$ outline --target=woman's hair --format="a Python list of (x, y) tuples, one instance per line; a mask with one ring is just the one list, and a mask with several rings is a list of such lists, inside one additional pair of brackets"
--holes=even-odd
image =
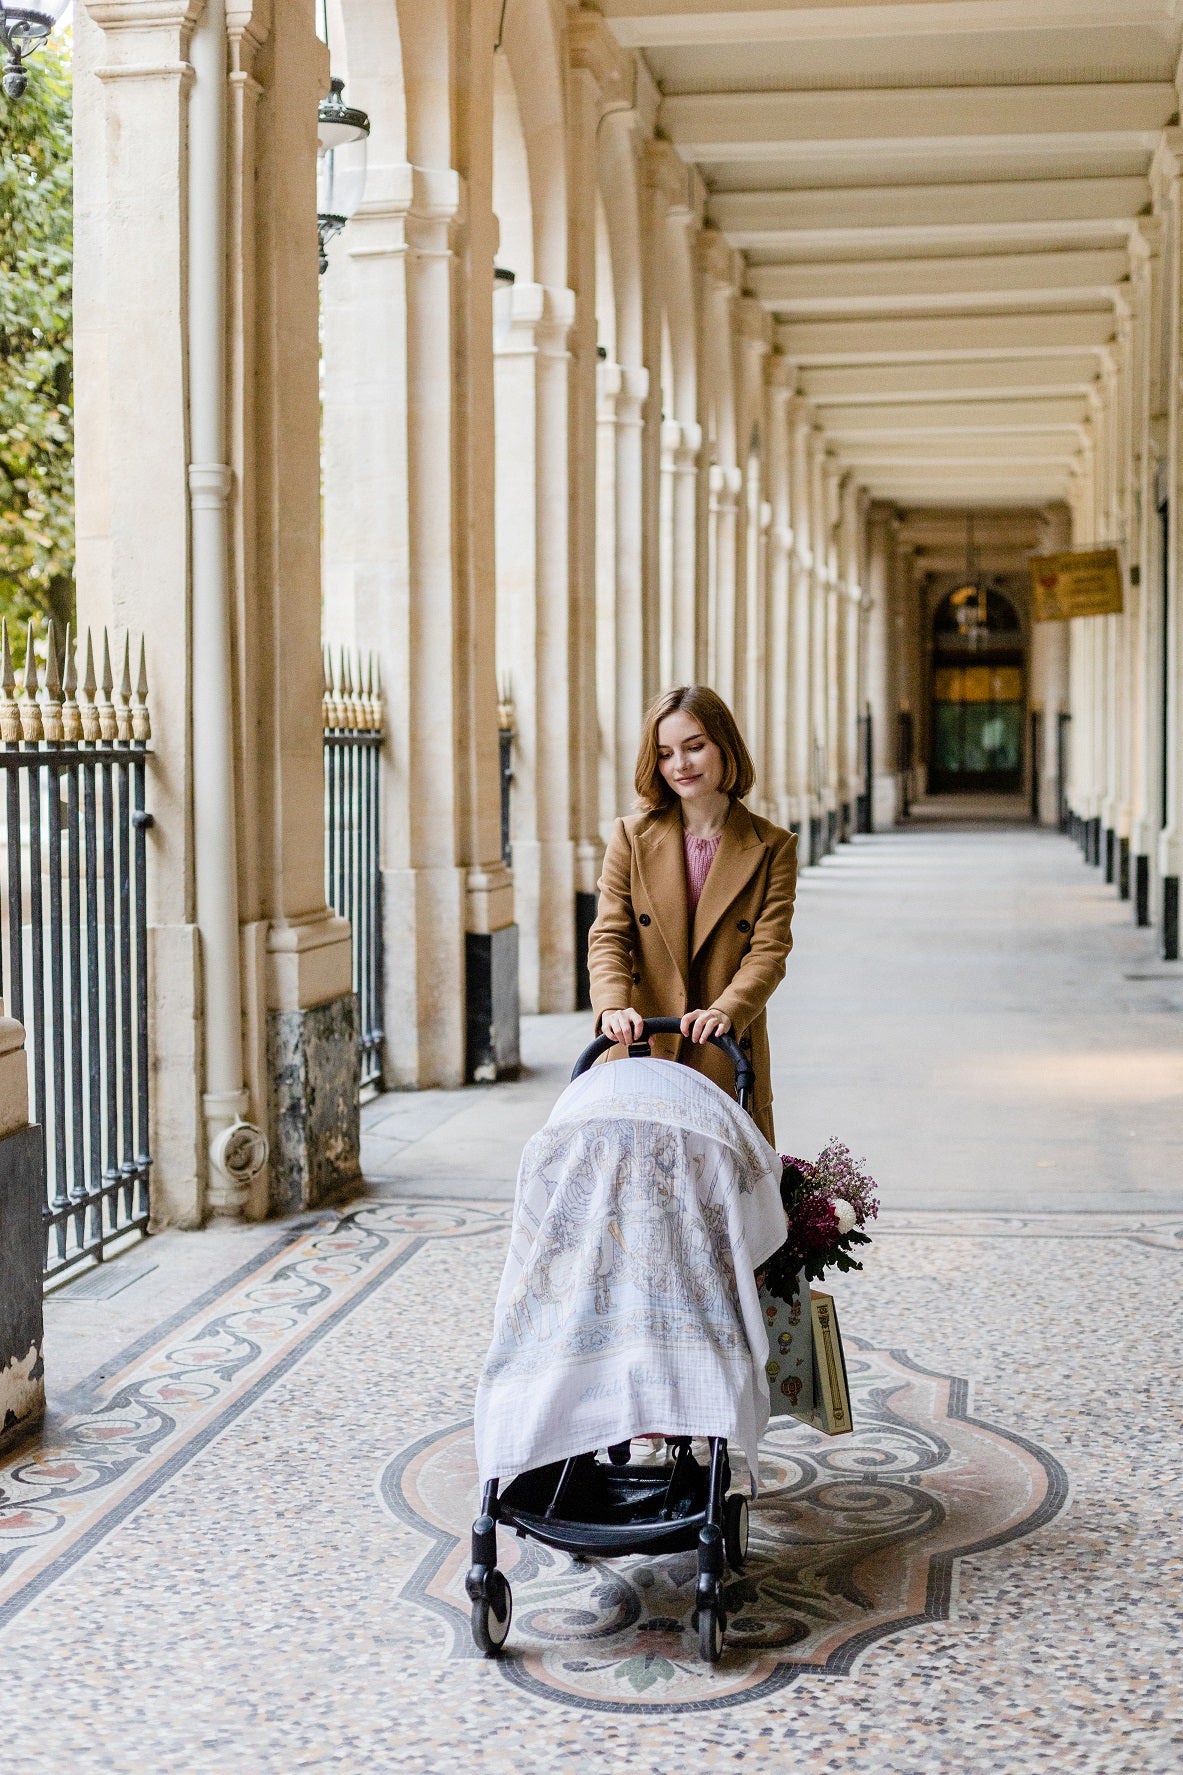
[(749, 793), (755, 780), (754, 764), (730, 710), (717, 693), (705, 686), (692, 685), (673, 688), (661, 694), (646, 712), (635, 772), (636, 806), (644, 811), (653, 812), (676, 801), (675, 794), (661, 775), (658, 754), (658, 731), (661, 722), (672, 713), (684, 712), (698, 721), (705, 736), (719, 748), (723, 762), (722, 790), (734, 800), (741, 799)]

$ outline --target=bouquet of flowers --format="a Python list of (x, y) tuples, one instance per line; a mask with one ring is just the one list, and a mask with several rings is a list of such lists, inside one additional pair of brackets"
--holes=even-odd
[(877, 1186), (864, 1167), (865, 1161), (854, 1161), (848, 1147), (833, 1138), (813, 1163), (782, 1154), (781, 1196), (788, 1222), (787, 1242), (770, 1258), (761, 1279), (766, 1290), (788, 1302), (796, 1297), (799, 1273), (803, 1270), (809, 1280), (818, 1280), (831, 1266), (841, 1271), (863, 1268), (854, 1248), (871, 1243), (863, 1227), (879, 1213)]

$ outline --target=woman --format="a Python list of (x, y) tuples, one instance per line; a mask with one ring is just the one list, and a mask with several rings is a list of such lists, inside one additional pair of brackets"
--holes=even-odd
[(599, 909), (589, 938), (589, 970), (596, 1029), (621, 1044), (607, 1056), (619, 1059), (647, 1017), (679, 1016), (682, 1036), (653, 1037), (653, 1052), (695, 1067), (732, 1092), (734, 1069), (708, 1037), (733, 1032), (752, 1058), (756, 1079), (752, 1108), (756, 1122), (771, 1144), (774, 1138), (765, 1005), (785, 973), (796, 881), (797, 837), (750, 813), (742, 802), (754, 782), (754, 767), (731, 712), (711, 689), (691, 685), (664, 692), (646, 715), (635, 775), (639, 813), (617, 820), (607, 847), (599, 890)]

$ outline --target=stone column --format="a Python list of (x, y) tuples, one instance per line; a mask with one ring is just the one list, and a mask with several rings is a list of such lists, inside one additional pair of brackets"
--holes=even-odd
[[(601, 729), (597, 706), (597, 655), (601, 576), (614, 575), (613, 529), (605, 535), (598, 530), (599, 516), (614, 518), (614, 487), (605, 485), (604, 496), (611, 500), (607, 514), (600, 511), (599, 469), (605, 442), (597, 417), (599, 363), (596, 318), (596, 210), (598, 187), (598, 136), (605, 111), (632, 105), (636, 70), (598, 14), (582, 10), (565, 15), (570, 73), (567, 104), (568, 278), (576, 300), (571, 339), (573, 390), (570, 406), (572, 505), (570, 525), (571, 636), (572, 825), (575, 836), (577, 997), (582, 1008), (590, 1004), (586, 975), (587, 932), (594, 917), (602, 848), (600, 821), (614, 811), (614, 799), (601, 790)], [(607, 780), (614, 784), (614, 761)]]
[(701, 626), (701, 614), (699, 606), (698, 527), (699, 464), (702, 445), (702, 432), (698, 423), (686, 422), (679, 426), (679, 438), (673, 452), (672, 527), (671, 547), (672, 631), (671, 683), (686, 684), (695, 682), (697, 674), (697, 641)]
[(42, 1216), (45, 1198), (44, 1130), (29, 1125), (27, 1065), (22, 1024), (4, 1015), (0, 1003), (0, 1449), (22, 1438), (41, 1420), (45, 1409), (43, 1349), (43, 1273), (45, 1238)]
[(634, 772), (646, 699), (646, 593), (644, 563), (645, 512), (644, 503), (644, 433), (649, 374), (643, 366), (621, 366), (615, 413), (615, 645), (613, 670), (615, 686), (615, 813), (628, 812), (635, 797)]
[(1160, 932), (1163, 958), (1177, 960), (1180, 952), (1180, 882), (1183, 877), (1183, 558), (1183, 411), (1180, 388), (1180, 369), (1183, 364), (1183, 202), (1181, 198), (1180, 167), (1183, 156), (1183, 130), (1166, 130), (1157, 157), (1163, 162), (1160, 179), (1171, 220), (1170, 257), (1167, 269), (1169, 349), (1167, 572), (1164, 675), (1166, 690), (1164, 749), (1166, 758), (1165, 807), (1166, 818), (1158, 840), (1158, 867), (1161, 886)]
[[(159, 1220), (195, 1226), (212, 1206), (228, 1213), (316, 1200), (357, 1176), (356, 1033), (348, 926), (325, 906), (321, 715), (315, 120), (328, 69), (309, 11), (266, 13), (249, 4), (132, 6), (124, 0), (99, 0), (78, 10), (77, 150), (83, 172), (76, 256), (80, 611), (84, 621), (144, 630), (158, 713), (151, 778), (150, 947), (158, 993), (153, 1026), (154, 1213)], [(208, 1147), (240, 1113), (270, 1128), (273, 1162), (247, 1201), (240, 1182), (211, 1166)], [(218, 921), (212, 918), (190, 810), (223, 834)], [(244, 1050), (211, 1079), (212, 1008), (228, 1001), (232, 1028), (239, 1001)], [(216, 656), (225, 669), (195, 681), (193, 661)], [(215, 748), (227, 767), (210, 775)]]
[(664, 420), (661, 427), (661, 460), (659, 510), (660, 525), (659, 546), (659, 644), (658, 648), (659, 682), (664, 687), (674, 684), (675, 616), (674, 579), (676, 459), (682, 436), (682, 426), (675, 420)]
[(793, 544), (789, 565), (790, 615), (789, 749), (788, 767), (791, 825), (800, 835), (799, 853), (802, 864), (816, 860), (811, 846), (813, 837), (811, 681), (811, 526), (809, 452), (812, 416), (806, 402), (795, 396), (788, 406), (790, 457), (790, 515)]
[(624, 377), (619, 364), (600, 362), (597, 375), (598, 398), (596, 420), (596, 684), (598, 724), (600, 835), (605, 840), (615, 818), (629, 806), (619, 800), (617, 757), (617, 715), (618, 689), (616, 680), (617, 578), (616, 532), (617, 478), (616, 413)]
[(796, 372), (787, 360), (776, 353), (769, 359), (767, 369), (767, 480), (770, 509), (767, 572), (767, 647), (765, 667), (765, 696), (767, 712), (768, 816), (784, 827), (795, 819), (789, 767), (790, 751), (791, 620), (792, 616), (791, 558), (793, 545), (792, 512), (790, 413)]
[(891, 691), (892, 573), (898, 522), (888, 505), (873, 503), (868, 514), (864, 690), (866, 709), (872, 720), (872, 804), (870, 812), (872, 830), (880, 831), (890, 827), (895, 819), (895, 710)]
[(1139, 575), (1136, 621), (1132, 785), (1131, 849), (1131, 894), (1136, 924), (1148, 927), (1153, 917), (1152, 892), (1157, 865), (1157, 841), (1161, 817), (1162, 607), (1165, 573), (1158, 508), (1159, 480), (1164, 461), (1167, 426), (1167, 401), (1160, 344), (1164, 329), (1163, 218), (1158, 215), (1139, 219), (1130, 241), (1138, 347), (1135, 441), (1139, 523), (1137, 542)]
[(574, 851), (571, 834), (569, 768), (571, 753), (569, 682), (568, 559), (568, 336), (574, 316), (573, 293), (529, 284), (513, 287), (513, 323), (496, 359), (497, 626), (499, 667), (509, 672), (517, 732), (512, 821), (515, 904), (521, 936), (520, 977), (523, 1008), (530, 1012), (573, 1009), (575, 988)]
[[(1068, 624), (1057, 622), (1031, 623), (1030, 706), (1041, 714), (1041, 750), (1037, 763), (1039, 779), (1039, 821), (1046, 826), (1058, 825), (1061, 793), (1068, 786), (1060, 784), (1060, 717), (1069, 707), (1068, 658)], [(1065, 508), (1057, 507), (1047, 514), (1040, 543), (1041, 553), (1061, 552), (1070, 546), (1069, 515)]]

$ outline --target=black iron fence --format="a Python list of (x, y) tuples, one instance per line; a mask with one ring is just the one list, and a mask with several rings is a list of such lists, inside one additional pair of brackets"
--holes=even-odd
[(70, 629), (60, 656), (52, 623), (43, 642), (30, 630), (19, 696), (6, 625), (0, 625), (0, 755), (5, 781), (5, 835), (0, 982), (9, 1014), (25, 1025), (30, 1075), (31, 1118), (45, 1129), (47, 1186), (45, 1213), (47, 1277), (103, 1255), (113, 1243), (146, 1230), (150, 1209), (148, 971), (146, 897), (146, 762), (150, 727), (143, 646), (133, 686), (129, 642), (125, 639), (121, 676), (116, 685), (105, 631), (98, 680), (89, 632), (80, 684)]
[(359, 1006), (362, 1089), (380, 1087), (384, 1059), (381, 840), (381, 761), (384, 721), (377, 664), (373, 656), (325, 649), (324, 738), (326, 853), (326, 899), (339, 916), (348, 919), (352, 927), (353, 983)]

